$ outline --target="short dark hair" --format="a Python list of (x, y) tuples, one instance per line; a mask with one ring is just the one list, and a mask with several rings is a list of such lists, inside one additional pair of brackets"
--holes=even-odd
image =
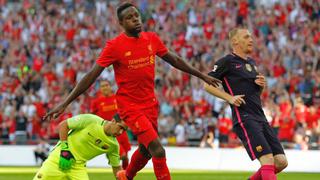
[(117, 9), (117, 16), (119, 20), (122, 20), (122, 16), (121, 15), (122, 11), (123, 11), (128, 8), (131, 7), (135, 7), (136, 9), (136, 6), (131, 3), (126, 2), (126, 3), (121, 4)]

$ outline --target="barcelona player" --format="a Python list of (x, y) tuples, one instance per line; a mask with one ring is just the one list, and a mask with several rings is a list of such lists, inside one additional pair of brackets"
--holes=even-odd
[(270, 126), (264, 114), (261, 103), (260, 94), (266, 86), (266, 81), (264, 76), (258, 72), (257, 67), (254, 60), (249, 57), (253, 49), (253, 40), (250, 32), (245, 28), (235, 28), (229, 32), (229, 38), (233, 52), (218, 60), (209, 75), (223, 81), (222, 86), (223, 84), (224, 91), (212, 86), (205, 84), (205, 89), (210, 93), (228, 102), (231, 106), (233, 117), (233, 130), (238, 135), (252, 160), (257, 159), (260, 161), (261, 167), (255, 174), (250, 177), (251, 180), (272, 180), (276, 179), (276, 173), (281, 172), (288, 164), (283, 148), (273, 130)]
[(119, 145), (115, 137), (122, 133), (128, 128), (120, 118), (115, 115), (115, 118), (108, 119), (107, 121), (98, 116), (91, 114), (81, 114), (62, 121), (59, 125), (59, 136), (60, 140), (49, 155), (48, 159), (44, 162), (34, 178), (34, 180), (59, 180), (64, 179), (83, 180), (87, 180), (89, 179), (86, 168), (86, 162), (95, 157), (101, 154), (105, 154), (113, 170), (114, 176), (116, 177), (117, 172), (121, 169), (119, 153)]

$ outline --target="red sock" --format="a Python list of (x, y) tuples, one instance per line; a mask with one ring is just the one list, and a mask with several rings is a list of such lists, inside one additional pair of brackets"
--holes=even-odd
[(126, 174), (129, 179), (133, 179), (133, 178), (136, 174), (139, 171), (146, 165), (149, 160), (150, 159), (146, 157), (139, 152), (139, 149), (137, 149), (134, 153), (131, 158), (131, 160), (126, 170)]
[(275, 180), (277, 179), (275, 173), (275, 169), (274, 165), (264, 165), (260, 168), (261, 170), (261, 179), (264, 180)]
[(156, 175), (157, 180), (171, 180), (171, 179), (170, 175), (169, 170), (166, 163), (166, 158), (164, 157), (152, 157), (153, 166), (155, 175)]
[(252, 180), (261, 180), (261, 168), (248, 179)]
[(128, 166), (128, 158), (126, 158), (122, 160), (122, 167), (125, 171)]

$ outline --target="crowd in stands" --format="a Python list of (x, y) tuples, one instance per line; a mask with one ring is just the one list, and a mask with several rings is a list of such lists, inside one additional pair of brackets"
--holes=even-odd
[[(170, 50), (178, 54), (195, 67), (203, 72), (210, 72), (216, 60), (231, 52), (227, 34), (233, 27), (240, 26), (248, 27), (254, 37), (255, 50), (252, 56), (257, 62), (259, 72), (266, 75), (268, 86), (261, 96), (266, 117), (278, 135), (285, 148), (306, 150), (320, 148), (320, 3), (316, 0), (182, 0), (137, 0), (133, 1), (140, 10), (144, 24), (144, 31), (156, 31)], [(59, 103), (71, 91), (75, 84), (93, 65), (106, 41), (116, 36), (121, 30), (116, 17), (116, 6), (123, 1), (111, 0), (32, 0), (16, 1), (0, 0), (0, 144), (32, 144), (42, 139), (54, 142), (58, 137), (58, 124), (62, 120), (76, 114), (90, 112), (90, 102), (99, 89), (98, 81), (85, 94), (80, 96), (59, 118), (50, 121), (41, 119), (45, 113)], [(156, 59), (156, 93), (160, 102), (159, 133), (162, 143), (166, 145), (212, 147), (240, 147), (240, 142), (232, 131), (231, 111), (227, 103), (206, 93), (200, 80), (177, 70), (171, 67), (162, 60)], [(106, 69), (99, 78), (110, 80), (116, 90), (112, 66)]]

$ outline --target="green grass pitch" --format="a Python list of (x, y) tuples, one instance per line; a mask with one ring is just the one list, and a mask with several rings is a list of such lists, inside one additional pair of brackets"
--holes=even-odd
[[(213, 171), (208, 171), (186, 170), (171, 170), (172, 178), (174, 180), (244, 180), (248, 178), (252, 173), (252, 172)], [(0, 180), (31, 180), (39, 167), (0, 167)], [(320, 180), (320, 173), (292, 173), (286, 172), (278, 175), (278, 180)], [(107, 168), (106, 169), (100, 168), (90, 168), (88, 169), (90, 180), (114, 179), (111, 169)], [(135, 179), (138, 180), (151, 180), (155, 179), (152, 169), (146, 169), (139, 173)]]

